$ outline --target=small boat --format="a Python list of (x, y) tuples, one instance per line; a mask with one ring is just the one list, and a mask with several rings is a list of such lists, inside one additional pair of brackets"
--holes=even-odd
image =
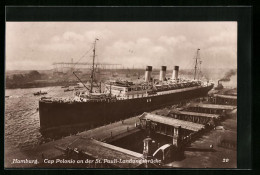
[(34, 96), (43, 95), (47, 94), (47, 92), (38, 91), (38, 92), (34, 93), (33, 92)]
[(73, 89), (68, 88), (64, 90), (64, 92), (73, 91), (75, 89)]
[(116, 72), (112, 74), (113, 77), (117, 77), (118, 75), (118, 73)]
[(74, 89), (81, 89), (85, 87), (75, 86)]
[(53, 97), (41, 97), (41, 100), (47, 99), (51, 99)]
[(69, 88), (69, 86), (63, 86), (60, 88)]

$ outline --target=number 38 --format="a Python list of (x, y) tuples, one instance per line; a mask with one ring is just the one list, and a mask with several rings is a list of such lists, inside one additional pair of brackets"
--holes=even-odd
[(223, 158), (222, 162), (226, 162), (225, 163), (229, 162), (229, 159), (227, 158)]

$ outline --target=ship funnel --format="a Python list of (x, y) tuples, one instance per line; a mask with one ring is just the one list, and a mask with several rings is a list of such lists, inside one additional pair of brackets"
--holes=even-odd
[(168, 67), (164, 66), (161, 66), (160, 74), (159, 79), (160, 81), (164, 81), (166, 77), (166, 68)]
[(179, 66), (174, 66), (173, 75), (172, 74), (172, 79), (178, 80), (178, 78)]
[(148, 66), (146, 67), (145, 76), (145, 82), (149, 82), (151, 79), (152, 66)]

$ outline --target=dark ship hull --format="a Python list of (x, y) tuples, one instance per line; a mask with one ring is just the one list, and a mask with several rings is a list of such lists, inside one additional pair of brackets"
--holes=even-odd
[(171, 93), (164, 92), (165, 94), (146, 97), (129, 99), (125, 100), (107, 101), (85, 102), (73, 102), (69, 103), (63, 102), (56, 102), (40, 101), (39, 104), (40, 126), (42, 132), (45, 131), (60, 127), (83, 125), (90, 128), (94, 126), (97, 126), (112, 122), (121, 120), (131, 116), (141, 114), (141, 113), (157, 109), (166, 106), (176, 104), (182, 101), (199, 97), (206, 96), (213, 87), (213, 83), (212, 85), (204, 87), (199, 87), (187, 88), (179, 89)]

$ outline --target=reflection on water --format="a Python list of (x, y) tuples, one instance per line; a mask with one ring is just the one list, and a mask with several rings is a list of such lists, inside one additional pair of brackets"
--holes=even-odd
[(69, 92), (63, 93), (64, 89), (60, 87), (47, 87), (43, 88), (18, 89), (6, 89), (5, 96), (10, 96), (5, 99), (5, 151), (11, 151), (17, 149), (28, 147), (41, 143), (46, 140), (39, 131), (40, 127), (39, 115), (38, 108), (38, 101), (43, 96), (35, 96), (32, 94), (40, 90), (49, 92), (46, 96), (53, 96), (57, 97), (66, 96), (72, 96), (73, 92)]

